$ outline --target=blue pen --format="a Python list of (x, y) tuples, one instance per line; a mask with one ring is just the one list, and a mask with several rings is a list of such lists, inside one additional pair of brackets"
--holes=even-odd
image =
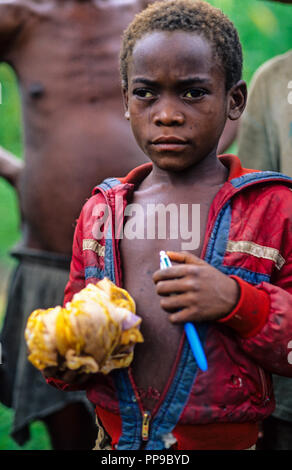
[[(203, 371), (206, 371), (208, 368), (206, 357), (198, 335), (195, 327), (193, 323), (187, 322), (184, 327), (186, 335), (195, 358), (199, 368)], [(165, 251), (160, 251), (160, 269), (166, 269), (172, 265), (170, 260), (168, 256)]]

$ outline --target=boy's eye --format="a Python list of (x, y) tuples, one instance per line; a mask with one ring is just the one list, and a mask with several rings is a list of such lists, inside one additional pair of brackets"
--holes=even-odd
[(148, 89), (141, 88), (133, 91), (133, 94), (139, 97), (144, 98), (152, 98), (154, 96), (153, 92)]
[(201, 89), (191, 89), (186, 92), (185, 91), (184, 97), (189, 98), (198, 98), (204, 96), (207, 92), (205, 90)]

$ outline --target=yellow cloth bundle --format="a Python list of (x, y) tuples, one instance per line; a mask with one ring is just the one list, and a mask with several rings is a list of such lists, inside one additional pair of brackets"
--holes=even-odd
[(126, 290), (119, 288), (106, 278), (96, 284), (90, 284), (73, 296), (72, 301), (67, 303), (64, 309), (60, 306), (44, 310), (40, 309), (33, 311), (28, 319), (25, 331), (25, 337), (29, 352), (28, 358), (35, 367), (41, 370), (51, 366), (58, 366), (65, 369), (77, 370), (81, 372), (92, 373), (100, 372), (106, 374), (114, 369), (129, 366), (133, 358), (133, 351), (136, 343), (143, 342), (143, 338), (139, 328), (142, 319), (135, 314), (135, 302)]

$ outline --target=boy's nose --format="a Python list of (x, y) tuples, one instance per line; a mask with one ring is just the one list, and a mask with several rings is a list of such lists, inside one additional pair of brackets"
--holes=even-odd
[(184, 122), (184, 116), (182, 112), (177, 109), (177, 107), (173, 106), (173, 104), (169, 102), (170, 103), (165, 103), (155, 110), (153, 116), (153, 120), (154, 124), (158, 126), (161, 125), (169, 126), (182, 125)]

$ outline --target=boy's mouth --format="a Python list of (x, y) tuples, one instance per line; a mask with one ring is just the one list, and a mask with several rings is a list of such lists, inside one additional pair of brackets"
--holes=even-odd
[(155, 147), (157, 151), (179, 151), (183, 148), (188, 144), (188, 141), (179, 137), (175, 136), (160, 136), (156, 138), (151, 142)]

